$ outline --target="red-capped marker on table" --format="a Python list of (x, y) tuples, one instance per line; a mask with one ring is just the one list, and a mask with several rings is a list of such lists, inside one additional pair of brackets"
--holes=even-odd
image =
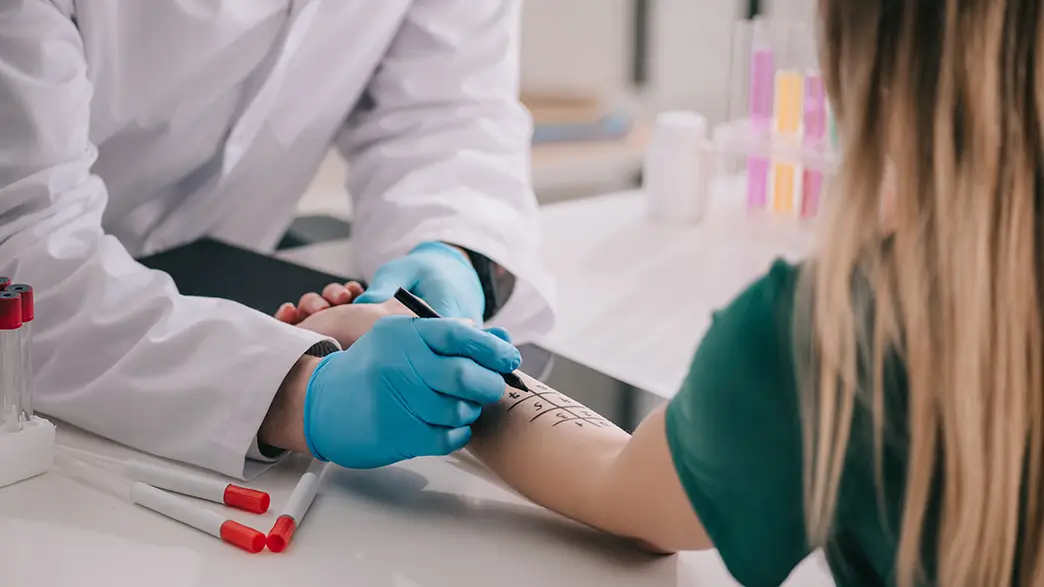
[(162, 489), (211, 501), (217, 503), (222, 503), (230, 507), (257, 514), (266, 513), (270, 506), (270, 497), (268, 493), (211, 479), (203, 476), (179, 470), (154, 465), (138, 461), (128, 461), (123, 468), (124, 474), (133, 479)]
[(22, 326), (20, 330), (20, 348), (22, 363), (20, 378), (20, 384), (21, 410), (26, 421), (32, 420), (34, 413), (33, 402), (31, 342), (32, 323), (35, 317), (35, 305), (33, 288), (26, 284), (7, 285), (6, 291), (19, 294), (21, 299), (22, 315)]
[(323, 461), (313, 460), (308, 469), (302, 476), (285, 504), (281, 514), (270, 531), (267, 538), (267, 547), (274, 552), (282, 552), (288, 546), (297, 526), (301, 523), (315, 496), (319, 487), (321, 475), (326, 465)]
[(263, 533), (233, 520), (229, 520), (214, 512), (200, 507), (186, 500), (142, 482), (135, 482), (130, 490), (130, 498), (134, 503), (207, 533), (251, 553), (257, 553), (264, 549), (266, 538)]
[(76, 451), (63, 450), (56, 455), (54, 472), (82, 481), (98, 490), (140, 506), (197, 529), (220, 539), (225, 542), (252, 553), (260, 552), (264, 548), (266, 539), (265, 534), (200, 506), (195, 503), (142, 482), (130, 480), (93, 462), (72, 456)]

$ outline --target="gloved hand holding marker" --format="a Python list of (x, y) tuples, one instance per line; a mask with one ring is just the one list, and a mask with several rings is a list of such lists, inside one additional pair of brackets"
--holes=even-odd
[(309, 377), (304, 405), (304, 437), (312, 455), (348, 468), (375, 468), (418, 456), (446, 455), (465, 447), (471, 436), (470, 426), (479, 417), (482, 407), (498, 402), (505, 392), (504, 375), (516, 370), (522, 361), (517, 349), (498, 336), (459, 321), (394, 316), (383, 318), (351, 347), (323, 358)]
[[(421, 299), (415, 296), (403, 288), (399, 288), (393, 297), (420, 318), (440, 318), (439, 314)], [(505, 383), (514, 388), (524, 391), (530, 391), (521, 379), (512, 372), (502, 374)], [(506, 332), (501, 329), (490, 329), (488, 332), (506, 341), (510, 342)]]

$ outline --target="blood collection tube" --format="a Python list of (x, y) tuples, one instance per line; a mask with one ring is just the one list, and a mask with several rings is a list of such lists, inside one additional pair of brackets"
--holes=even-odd
[(8, 277), (0, 276), (0, 291), (4, 291), (10, 283), (10, 279)]
[(18, 293), (5, 291), (0, 293), (0, 432), (19, 432), (22, 427), (22, 420), (20, 404), (20, 385), (22, 364), (20, 346), (20, 328), (22, 324), (21, 298)]
[(25, 421), (31, 420), (34, 415), (33, 402), (33, 379), (31, 348), (31, 333), (32, 325), (35, 315), (34, 293), (31, 285), (21, 284), (8, 285), (7, 291), (20, 294), (22, 313), (22, 326), (20, 330), (20, 350), (22, 362), (20, 385), (21, 412)]
[(123, 470), (128, 477), (162, 489), (207, 500), (257, 514), (262, 514), (268, 511), (270, 504), (270, 495), (264, 492), (215, 480), (194, 474), (137, 461), (130, 461), (125, 464)]

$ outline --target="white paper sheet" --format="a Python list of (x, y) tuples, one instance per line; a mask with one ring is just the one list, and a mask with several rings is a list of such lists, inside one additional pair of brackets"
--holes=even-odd
[(96, 585), (110, 587), (198, 587), (202, 562), (199, 553), (184, 548), (162, 547), (138, 543), (101, 533), (36, 521), (0, 516), (0, 584), (4, 587), (62, 587)]

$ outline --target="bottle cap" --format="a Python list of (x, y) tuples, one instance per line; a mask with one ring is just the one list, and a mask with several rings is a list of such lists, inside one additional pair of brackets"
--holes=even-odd
[(22, 326), (22, 319), (21, 296), (17, 293), (4, 291), (0, 293), (0, 330), (16, 330)]
[(20, 294), (21, 298), (22, 318), (23, 323), (27, 323), (34, 320), (34, 294), (33, 289), (30, 285), (22, 284), (15, 284), (9, 286), (6, 291)]
[(668, 110), (659, 113), (656, 118), (656, 126), (657, 130), (666, 130), (695, 136), (704, 137), (707, 133), (707, 120), (701, 115), (693, 111), (677, 110)]

